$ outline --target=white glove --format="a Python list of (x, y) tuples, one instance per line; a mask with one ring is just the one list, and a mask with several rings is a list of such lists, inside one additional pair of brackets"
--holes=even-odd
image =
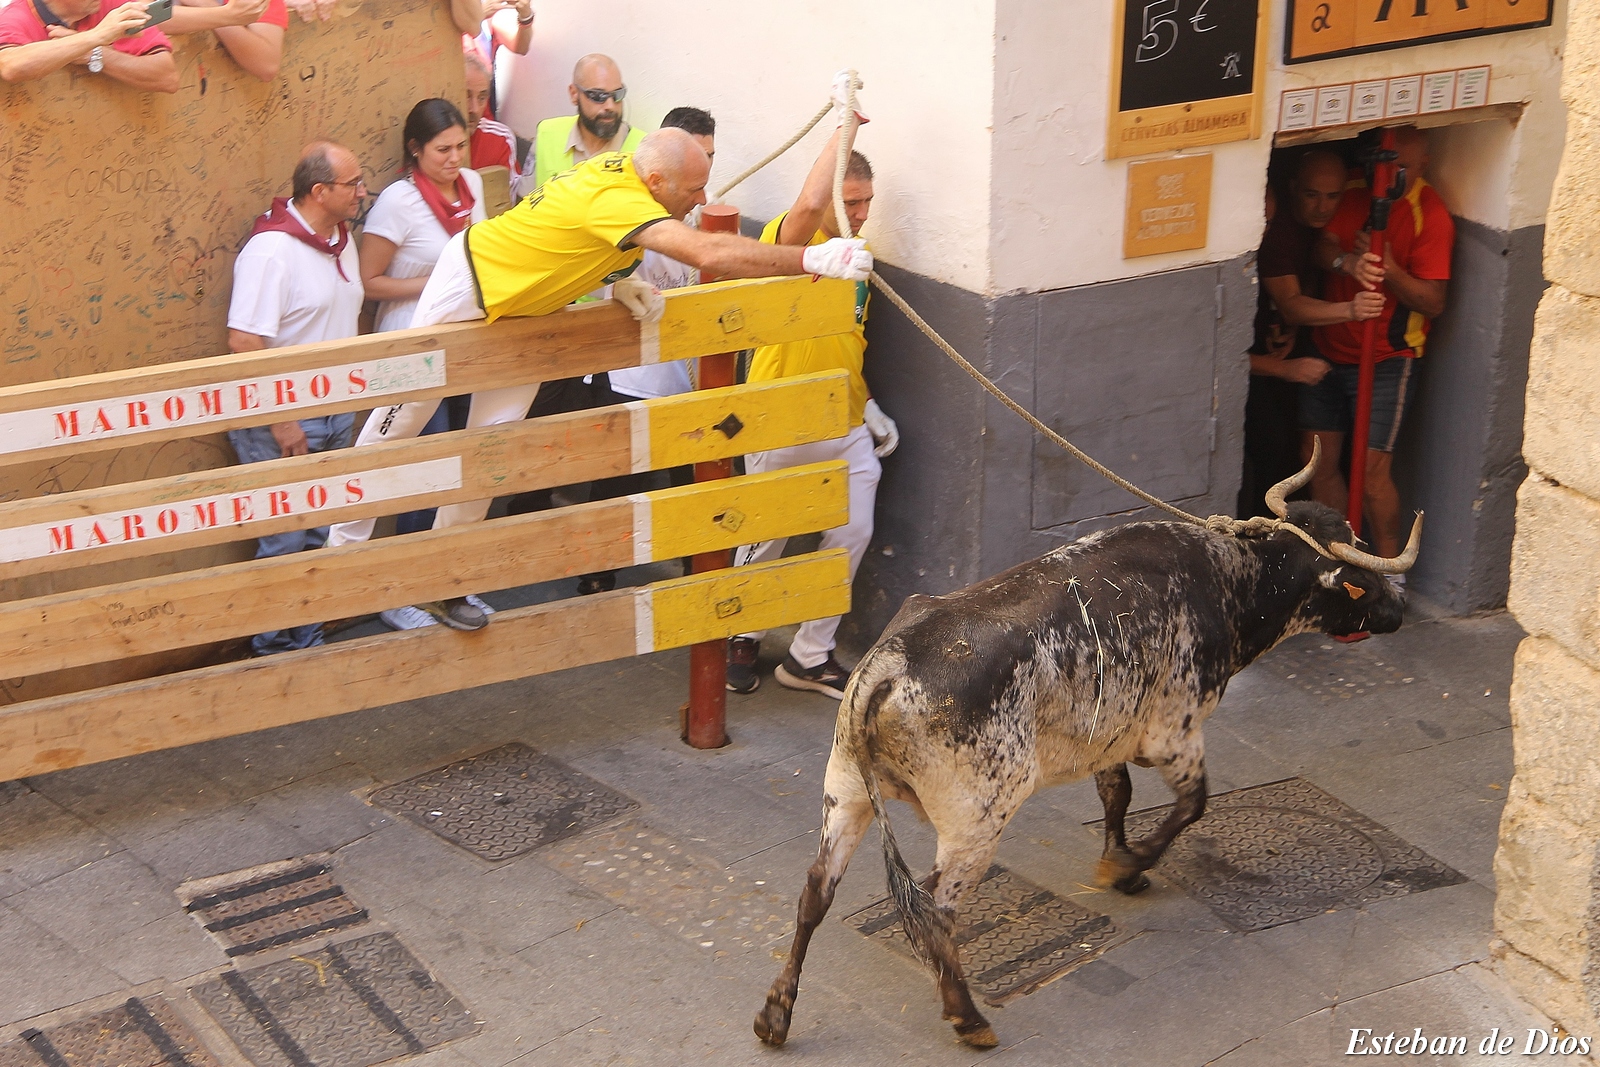
[[(832, 81), (830, 96), (842, 123), (849, 101), (850, 70), (846, 69), (838, 71)], [(856, 113), (858, 123), (863, 125), (870, 121), (867, 116), (860, 108), (861, 101), (858, 94)], [(858, 93), (863, 86), (858, 77), (855, 81), (855, 87)]]
[(638, 322), (645, 323), (655, 323), (661, 319), (665, 306), (665, 299), (661, 292), (648, 282), (631, 277), (624, 277), (613, 284), (613, 298), (623, 305)]
[(896, 423), (883, 412), (875, 400), (869, 398), (866, 403), (863, 414), (864, 421), (875, 442), (874, 454), (881, 459), (896, 451), (900, 437)]
[(802, 266), (805, 273), (852, 281), (865, 280), (873, 269), (873, 256), (865, 247), (865, 241), (859, 238), (832, 238), (820, 244), (804, 248)]

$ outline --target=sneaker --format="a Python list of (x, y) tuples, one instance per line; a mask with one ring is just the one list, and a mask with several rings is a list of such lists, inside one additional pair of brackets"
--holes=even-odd
[(379, 619), (392, 630), (397, 631), (415, 629), (436, 625), (434, 618), (421, 608), (409, 605), (379, 612)]
[(482, 609), (472, 604), (464, 596), (439, 601), (420, 603), (415, 606), (430, 615), (440, 623), (452, 629), (468, 631), (481, 629), (488, 624), (488, 616)]
[(845, 685), (850, 674), (831, 654), (823, 663), (811, 668), (802, 668), (791, 655), (786, 655), (783, 661), (775, 670), (775, 677), (779, 683), (787, 688), (814, 691), (837, 700), (843, 698)]
[(755, 691), (759, 685), (757, 666), (760, 644), (758, 640), (745, 637), (732, 637), (728, 643), (728, 661), (725, 686), (728, 691), (738, 693), (749, 693)]
[[(396, 631), (415, 629), (436, 625), (434, 617), (421, 608), (414, 606), (403, 606), (398, 608), (381, 611), (378, 617), (389, 628)], [(465, 599), (468, 604), (479, 609), (485, 615), (494, 614), (494, 609), (475, 595), (468, 595)]]

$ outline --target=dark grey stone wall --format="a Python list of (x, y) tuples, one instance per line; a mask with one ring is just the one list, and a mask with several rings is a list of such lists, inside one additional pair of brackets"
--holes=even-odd
[[(891, 267), (880, 266), (890, 283), (962, 353), (1052, 428), (1135, 483), (1197, 515), (1230, 512), (1237, 492), (1242, 455), (1242, 420), (1255, 292), (1250, 256), (1225, 263), (1067, 290), (989, 299)], [(901, 428), (902, 444), (886, 464), (878, 498), (877, 531), (855, 585), (855, 607), (845, 633), (856, 644), (871, 641), (909, 593), (946, 593), (1099, 528), (1159, 515), (1046, 442), (954, 365), (881, 295), (873, 296), (866, 375), (874, 395)]]
[(1521, 449), (1528, 356), (1537, 305), (1545, 285), (1541, 272), (1543, 227), (1529, 227), (1507, 233), (1458, 218), (1447, 310), (1435, 323), (1421, 364), (1417, 396), (1397, 444), (1394, 469), (1405, 507), (1423, 509), (1427, 515), (1422, 553), (1411, 579), (1416, 589), (1454, 613), (1467, 613), (1505, 605), (1517, 489), (1526, 474)]

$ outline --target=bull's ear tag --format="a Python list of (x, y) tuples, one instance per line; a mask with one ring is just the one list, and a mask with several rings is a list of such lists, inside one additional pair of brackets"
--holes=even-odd
[(1364, 595), (1366, 591), (1360, 587), (1347, 582), (1342, 583), (1344, 588), (1352, 600), (1360, 599)]

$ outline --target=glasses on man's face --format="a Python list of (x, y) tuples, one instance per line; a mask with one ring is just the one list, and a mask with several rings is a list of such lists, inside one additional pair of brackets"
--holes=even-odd
[(348, 181), (340, 181), (324, 183), (328, 185), (344, 187), (352, 190), (356, 190), (365, 187), (365, 183), (364, 176), (359, 176)]
[(591, 101), (597, 103), (604, 103), (610, 100), (620, 102), (625, 98), (627, 91), (626, 85), (613, 90), (587, 88), (578, 90)]

